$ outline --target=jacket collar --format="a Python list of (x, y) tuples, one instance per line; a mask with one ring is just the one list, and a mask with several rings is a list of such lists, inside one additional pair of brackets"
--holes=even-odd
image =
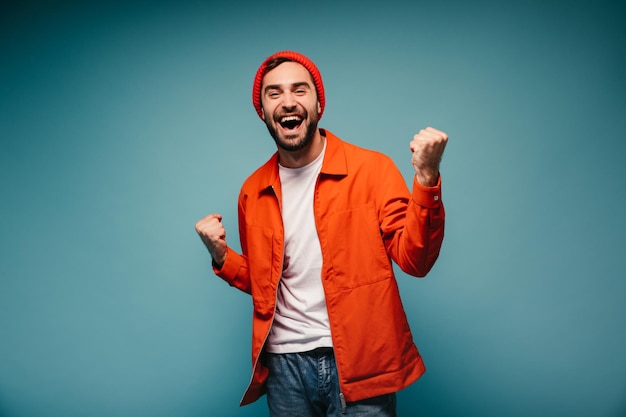
[[(347, 169), (345, 149), (343, 141), (326, 129), (320, 129), (321, 134), (327, 139), (326, 148), (321, 170), (321, 175), (338, 176), (345, 176), (348, 174)], [(272, 188), (276, 193), (280, 188), (280, 181), (278, 169), (278, 151), (260, 168), (262, 175), (259, 184), (261, 192)]]
[(329, 131), (320, 128), (321, 133), (326, 137), (327, 141), (323, 164), (320, 173), (333, 176), (344, 176), (348, 175), (344, 142)]

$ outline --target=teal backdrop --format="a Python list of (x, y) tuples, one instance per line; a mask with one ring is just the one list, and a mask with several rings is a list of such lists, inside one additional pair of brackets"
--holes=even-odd
[(410, 183), (412, 174), (408, 142), (420, 128), (431, 125), (449, 132), (450, 140), (442, 164), (443, 194), (448, 216), (445, 241), (439, 261), (425, 280), (397, 274), (409, 320), (428, 369), (424, 377), (398, 395), (400, 416), (462, 417), (626, 417), (626, 247), (624, 243), (626, 191), (626, 16), (620, 1), (411, 1), (223, 2), (201, 1), (133, 2), (2, 2), (0, 17), (0, 417), (123, 417), (268, 416), (265, 400), (241, 408), (237, 405), (250, 377), (251, 301), (211, 273), (209, 255), (194, 232), (194, 223), (209, 212), (223, 213), (228, 242), (239, 250), (235, 203), (241, 182), (274, 152), (275, 146), (251, 105), (252, 78), (263, 58), (281, 49), (294, 49), (309, 55), (322, 70), (328, 102), (321, 125), (346, 140), (391, 156)]

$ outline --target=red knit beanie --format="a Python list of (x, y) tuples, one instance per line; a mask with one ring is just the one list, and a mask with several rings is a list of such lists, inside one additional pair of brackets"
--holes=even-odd
[(325, 99), (324, 88), (321, 75), (315, 64), (307, 57), (297, 52), (291, 51), (281, 51), (269, 56), (261, 65), (258, 70), (254, 79), (252, 94), (252, 102), (260, 118), (262, 118), (261, 89), (262, 80), (266, 73), (266, 67), (271, 60), (278, 58), (285, 58), (291, 61), (297, 62), (305, 67), (311, 75), (315, 86), (320, 107), (319, 118), (322, 116), (325, 105)]

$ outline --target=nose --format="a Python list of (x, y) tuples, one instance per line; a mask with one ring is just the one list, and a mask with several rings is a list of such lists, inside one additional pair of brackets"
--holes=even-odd
[(295, 97), (291, 92), (287, 92), (283, 94), (283, 96), (282, 107), (286, 110), (294, 110), (296, 107), (297, 103), (295, 99)]

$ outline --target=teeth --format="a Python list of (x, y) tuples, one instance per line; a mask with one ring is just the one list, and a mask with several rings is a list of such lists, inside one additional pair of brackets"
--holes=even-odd
[(291, 121), (299, 121), (302, 119), (298, 116), (286, 116), (281, 119), (281, 123), (283, 123)]

